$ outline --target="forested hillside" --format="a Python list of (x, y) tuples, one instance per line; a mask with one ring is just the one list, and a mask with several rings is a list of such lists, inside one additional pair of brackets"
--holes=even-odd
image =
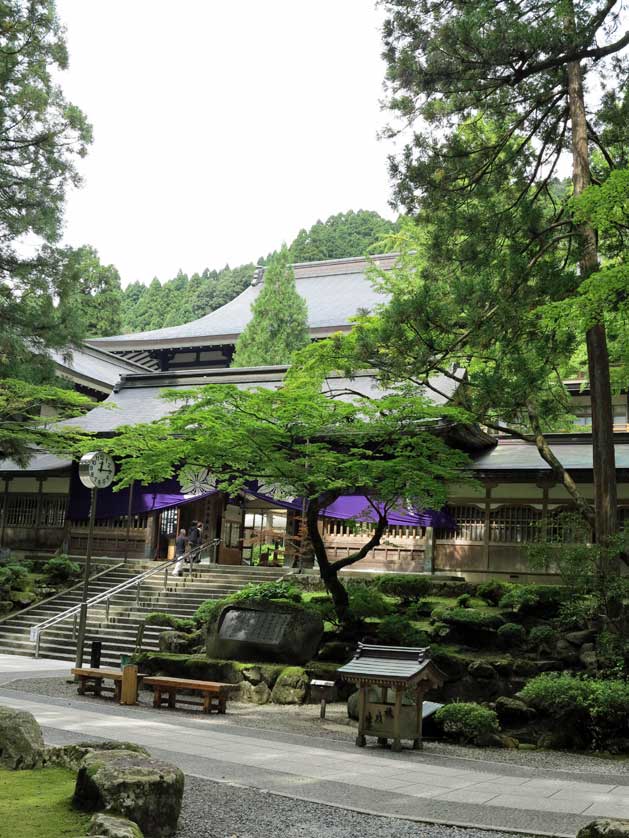
[[(155, 277), (149, 285), (138, 282), (131, 283), (122, 293), (122, 331), (127, 332), (142, 331), (180, 324), (202, 316), (225, 304), (242, 292), (251, 282), (255, 266), (251, 263), (232, 268), (227, 266), (220, 270), (206, 269), (190, 276), (180, 271), (177, 276), (162, 283)], [(308, 230), (302, 229), (289, 247), (291, 262), (309, 261), (358, 256), (378, 251), (377, 245), (396, 228), (398, 224), (382, 218), (377, 212), (361, 211), (336, 214), (323, 222), (319, 221)], [(275, 252), (257, 261), (264, 265)]]

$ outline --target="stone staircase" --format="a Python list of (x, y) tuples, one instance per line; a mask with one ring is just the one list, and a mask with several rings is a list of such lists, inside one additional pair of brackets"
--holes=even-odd
[[(245, 566), (211, 565), (196, 565), (191, 576), (174, 577), (169, 574), (164, 588), (164, 572), (158, 572), (142, 583), (138, 601), (136, 588), (132, 587), (115, 595), (110, 600), (108, 621), (105, 603), (89, 608), (86, 634), (85, 663), (89, 664), (90, 642), (95, 639), (103, 640), (101, 665), (119, 667), (121, 655), (130, 655), (135, 647), (139, 623), (152, 611), (162, 611), (181, 618), (191, 617), (203, 600), (220, 598), (240, 589), (250, 582), (258, 583), (277, 579), (287, 574), (283, 568), (252, 568)], [(0, 621), (0, 654), (34, 655), (34, 645), (29, 636), (32, 627), (80, 603), (83, 585), (78, 585), (48, 600), (26, 609)], [(136, 560), (121, 561), (100, 559), (95, 564), (89, 587), (89, 598), (102, 593), (154, 567), (155, 563)], [(75, 661), (74, 618), (68, 618), (41, 633), (39, 657)], [(159, 634), (165, 629), (161, 627), (145, 626), (141, 649), (146, 651), (157, 650)]]

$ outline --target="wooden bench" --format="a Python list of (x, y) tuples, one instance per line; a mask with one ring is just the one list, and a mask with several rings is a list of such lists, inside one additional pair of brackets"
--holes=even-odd
[[(143, 681), (144, 685), (153, 688), (154, 692), (153, 707), (160, 708), (165, 700), (169, 709), (174, 709), (177, 703), (195, 706), (202, 706), (203, 713), (210, 713), (213, 708), (223, 715), (226, 711), (226, 701), (229, 692), (235, 685), (220, 682), (198, 681), (173, 677), (151, 676), (144, 676)], [(184, 689), (193, 690), (202, 694), (202, 702), (188, 700), (177, 696), (179, 691)]]
[[(91, 691), (96, 696), (100, 696), (104, 690), (114, 692), (114, 700), (120, 703), (121, 698), (122, 682), (123, 675), (122, 671), (97, 668), (72, 668), (71, 673), (79, 679), (78, 693), (83, 696), (87, 691)], [(111, 680), (115, 683), (113, 687), (103, 687), (103, 679)]]

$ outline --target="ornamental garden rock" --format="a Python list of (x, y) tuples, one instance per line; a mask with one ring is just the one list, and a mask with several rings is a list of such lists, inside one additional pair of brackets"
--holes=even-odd
[(184, 776), (180, 769), (163, 761), (148, 757), (134, 751), (115, 750), (87, 754), (78, 773), (73, 802), (76, 807), (88, 811), (103, 810), (107, 813), (131, 819), (139, 826), (143, 833), (151, 838), (170, 838), (175, 835), (183, 796)]
[(25, 711), (0, 706), (0, 764), (12, 770), (39, 768), (42, 764), (44, 755), (44, 744), (41, 730), (33, 715)]
[(280, 704), (303, 704), (306, 698), (309, 680), (305, 670), (300, 667), (287, 667), (279, 676), (274, 686), (271, 696), (272, 703)]
[(629, 820), (623, 819), (616, 819), (602, 818), (594, 821), (582, 828), (577, 834), (577, 838), (629, 838)]
[(143, 834), (137, 824), (130, 820), (101, 813), (97, 813), (91, 820), (88, 835), (94, 838), (144, 838)]

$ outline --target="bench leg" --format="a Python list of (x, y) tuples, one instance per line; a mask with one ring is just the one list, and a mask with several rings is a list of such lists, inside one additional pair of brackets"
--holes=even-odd
[(159, 709), (161, 706), (161, 688), (156, 686), (155, 685), (154, 690), (153, 707)]
[(114, 699), (116, 703), (121, 703), (122, 681), (114, 681)]
[(102, 693), (102, 679), (98, 678), (94, 678), (94, 685), (93, 689), (94, 695), (100, 697)]
[(203, 713), (207, 714), (211, 713), (212, 698), (209, 693), (203, 693)]
[(79, 675), (78, 677), (79, 679), (79, 683), (77, 688), (77, 692), (80, 696), (85, 694), (86, 686), (86, 678), (83, 676)]
[(176, 705), (176, 689), (168, 689), (168, 705), (169, 709), (175, 709)]
[(225, 714), (226, 712), (226, 697), (221, 695), (219, 695), (218, 700), (218, 713), (221, 714)]

